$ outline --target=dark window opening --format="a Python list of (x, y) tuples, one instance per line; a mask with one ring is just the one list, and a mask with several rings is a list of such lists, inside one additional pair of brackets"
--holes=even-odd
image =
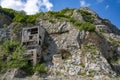
[(31, 47), (31, 46), (26, 49), (35, 49), (37, 47)]
[(41, 45), (41, 41), (39, 41), (39, 45)]
[(41, 55), (37, 54), (37, 58), (38, 57)]
[(41, 39), (41, 36), (39, 36), (39, 39)]
[(35, 51), (31, 51), (32, 57), (34, 52)]
[(107, 51), (110, 52), (110, 50)]
[(28, 43), (23, 42), (23, 45), (26, 45)]
[(26, 43), (28, 44), (26, 45), (34, 45), (38, 43), (35, 41), (30, 41)]
[(28, 60), (28, 65), (32, 65), (33, 61), (32, 60)]
[(33, 36), (29, 36), (29, 39), (33, 39)]
[(31, 29), (31, 34), (37, 34), (38, 32), (38, 28), (35, 28)]

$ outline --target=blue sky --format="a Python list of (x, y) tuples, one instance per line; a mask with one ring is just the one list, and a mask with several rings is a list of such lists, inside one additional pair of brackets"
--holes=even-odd
[(57, 11), (61, 10), (65, 8), (73, 8), (88, 7), (93, 10), (97, 13), (98, 13), (100, 17), (109, 19), (113, 24), (120, 28), (120, 0), (0, 0), (0, 5), (5, 8), (11, 8), (15, 10), (19, 10), (17, 11), (23, 10), (29, 15), (37, 13), (41, 11), (47, 11), (51, 10), (53, 11)]

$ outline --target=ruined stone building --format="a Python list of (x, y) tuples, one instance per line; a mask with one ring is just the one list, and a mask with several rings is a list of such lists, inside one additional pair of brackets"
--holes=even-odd
[(102, 24), (98, 24), (97, 26), (96, 24), (96, 30), (100, 31), (101, 32), (105, 30), (107, 30), (107, 26)]
[(45, 31), (42, 27), (38, 26), (32, 26), (34, 27), (23, 28), (22, 33), (22, 46), (23, 44), (26, 48), (27, 49), (26, 52), (27, 57), (29, 60), (30, 61), (34, 64), (32, 65), (35, 65), (40, 61), (42, 48), (41, 49), (44, 39), (44, 35)]
[(54, 65), (58, 65), (63, 63), (62, 56), (61, 54), (56, 54), (52, 56), (54, 57), (53, 58), (52, 62)]
[(100, 31), (101, 32), (107, 31), (108, 33), (110, 31), (108, 27), (109, 26), (107, 26), (103, 24), (96, 24), (98, 25), (94, 25), (96, 26), (96, 30)]

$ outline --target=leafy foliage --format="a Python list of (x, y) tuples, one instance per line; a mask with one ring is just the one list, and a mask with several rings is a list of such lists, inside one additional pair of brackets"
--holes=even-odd
[[(4, 71), (2, 70), (7, 70), (7, 68), (21, 68), (27, 66), (27, 62), (24, 58), (24, 55), (25, 49), (20, 43), (8, 40), (7, 41), (6, 40), (4, 44), (0, 46), (0, 52), (1, 50), (0, 56), (1, 58), (4, 54), (6, 58), (4, 60), (0, 59), (1, 65), (0, 63), (1, 67), (0, 72)], [(8, 59), (9, 58), (11, 59)]]
[(37, 71), (41, 73), (46, 73), (47, 71), (46, 65), (43, 63), (41, 64), (36, 65), (33, 69), (35, 71)]
[(92, 15), (92, 14), (87, 11), (81, 10), (79, 10), (83, 17), (86, 22), (94, 23), (93, 22), (95, 21), (93, 16)]
[(17, 13), (14, 18), (13, 21), (18, 22), (25, 22), (27, 17), (26, 18), (26, 13), (24, 11), (20, 11), (22, 12)]
[(3, 13), (11, 17), (12, 18), (14, 18), (16, 13), (17, 12), (12, 9), (4, 8), (3, 9), (0, 5), (0, 13)]
[(27, 16), (26, 23), (35, 23), (36, 19), (41, 15), (39, 14), (34, 14), (36, 15), (31, 15)]
[(92, 24), (88, 22), (83, 22), (77, 21), (73, 24), (75, 25), (77, 29), (81, 30), (90, 31), (95, 31), (95, 26)]
[(3, 13), (9, 16), (13, 19), (13, 22), (18, 22), (31, 23), (35, 23), (36, 19), (40, 16), (40, 12), (39, 14), (31, 15), (25, 15), (27, 14), (23, 11), (16, 11), (11, 9), (5, 8), (0, 7), (0, 13)]
[(10, 41), (11, 40), (9, 40), (5, 41), (5, 42), (1, 48), (2, 54), (5, 54), (7, 56), (12, 52), (16, 49), (15, 48), (19, 45), (19, 43)]

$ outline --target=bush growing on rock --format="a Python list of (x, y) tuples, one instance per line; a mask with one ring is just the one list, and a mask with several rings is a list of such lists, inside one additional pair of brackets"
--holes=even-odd
[(80, 22), (78, 21), (74, 23), (77, 29), (81, 30), (90, 31), (95, 31), (95, 26), (92, 24), (88, 22)]
[(6, 41), (5, 42), (3, 45), (2, 44), (0, 48), (1, 54), (0, 52), (0, 57), (3, 55), (5, 55), (6, 58), (4, 60), (0, 59), (0, 62), (4, 62), (0, 64), (2, 69), (0, 69), (0, 73), (2, 70), (6, 70), (10, 68), (21, 68), (27, 66), (27, 62), (25, 58), (24, 60), (24, 55), (25, 49), (20, 43), (8, 40)]
[(18, 22), (31, 23), (35, 23), (36, 19), (41, 15), (41, 13), (33, 15), (25, 15), (27, 14), (23, 11), (16, 11), (11, 9), (3, 8), (0, 7), (0, 12), (5, 14), (11, 17), (13, 21), (14, 22)]
[(92, 15), (92, 14), (87, 11), (81, 10), (78, 11), (82, 14), (82, 15), (85, 21), (88, 22), (93, 23), (95, 21), (93, 16)]
[(36, 65), (33, 69), (34, 72), (37, 71), (41, 73), (46, 73), (47, 72), (47, 68), (45, 64), (44, 63)]

